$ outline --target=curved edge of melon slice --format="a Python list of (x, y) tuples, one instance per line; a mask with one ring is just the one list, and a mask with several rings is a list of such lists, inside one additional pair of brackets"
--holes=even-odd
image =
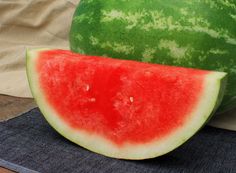
[(173, 150), (185, 142), (195, 134), (209, 119), (219, 106), (223, 96), (223, 92), (226, 84), (226, 73), (220, 72), (212, 72), (207, 75), (205, 79), (205, 85), (203, 93), (197, 105), (195, 110), (191, 113), (190, 118), (183, 127), (180, 128), (170, 135), (162, 139), (157, 141), (153, 140), (152, 142), (143, 144), (137, 144), (127, 143), (119, 147), (112, 143), (108, 140), (95, 134), (87, 133), (86, 131), (78, 130), (73, 129), (60, 119), (57, 114), (44, 97), (43, 93), (40, 88), (35, 67), (35, 61), (39, 52), (47, 49), (39, 49), (35, 50), (27, 51), (27, 74), (31, 90), (36, 102), (38, 105), (45, 118), (52, 127), (63, 136), (73, 142), (85, 148), (94, 152), (99, 153), (111, 157), (125, 159), (132, 159), (134, 160), (152, 158), (163, 155)]

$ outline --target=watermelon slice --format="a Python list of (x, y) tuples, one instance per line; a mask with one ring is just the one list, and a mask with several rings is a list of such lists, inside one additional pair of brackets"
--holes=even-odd
[(168, 153), (182, 144), (196, 133), (206, 122), (219, 105), (222, 99), (226, 78), (226, 73), (200, 70), (187, 68), (166, 66), (162, 65), (145, 63), (127, 60), (122, 60), (76, 54), (66, 50), (31, 50), (27, 52), (27, 73), (32, 93), (41, 111), (51, 126), (66, 138), (81, 146), (90, 150), (110, 157), (128, 159), (143, 159), (156, 157)]

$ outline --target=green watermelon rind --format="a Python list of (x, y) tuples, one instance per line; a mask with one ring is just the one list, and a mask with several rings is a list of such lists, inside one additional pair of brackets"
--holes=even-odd
[(69, 140), (91, 151), (110, 157), (116, 158), (137, 160), (144, 159), (152, 158), (163, 155), (175, 149), (184, 143), (189, 139), (206, 123), (216, 110), (220, 103), (222, 99), (225, 86), (226, 82), (226, 78), (227, 74), (222, 72), (213, 72), (208, 75), (206, 81), (204, 93), (195, 111), (192, 112), (193, 118), (186, 122), (183, 128), (175, 130), (176, 132), (160, 141), (155, 141), (155, 138), (151, 143), (139, 144), (125, 143), (122, 147), (118, 146), (104, 138), (98, 135), (85, 132), (87, 131), (77, 130), (73, 129), (60, 119), (55, 110), (51, 107), (39, 86), (38, 78), (37, 73), (35, 70), (35, 63), (40, 52), (47, 49), (38, 49), (34, 50), (27, 51), (26, 66), (27, 64), (27, 74), (32, 94), (39, 108), (47, 121), (56, 131)]
[(208, 1), (204, 0), (192, 1), (185, 0), (179, 1), (145, 0), (131, 1), (127, 0), (118, 2), (115, 0), (106, 1), (100, 0), (81, 0), (75, 11), (69, 36), (70, 44), (70, 49), (75, 52), (97, 56), (106, 56), (114, 58), (118, 58), (142, 61), (146, 62), (170, 65), (218, 71), (223, 71), (228, 73), (228, 80), (224, 98), (220, 107), (216, 113), (223, 113), (236, 107), (236, 88), (235, 90), (236, 79), (236, 1)]

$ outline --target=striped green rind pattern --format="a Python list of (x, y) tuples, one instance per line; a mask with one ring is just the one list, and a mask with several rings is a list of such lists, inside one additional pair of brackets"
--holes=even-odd
[(219, 111), (224, 111), (236, 107), (236, 1), (232, 0), (218, 0), (214, 1), (206, 0), (197, 0), (191, 1), (185, 0), (179, 1), (169, 0), (171, 1), (153, 0), (138, 0), (134, 1), (128, 0), (111, 0), (107, 1), (101, 0), (81, 0), (74, 15), (70, 33), (70, 42), (71, 50), (77, 52), (90, 55), (97, 55), (117, 58), (137, 60), (145, 62), (156, 63), (221, 71), (227, 72), (229, 76), (225, 95)]

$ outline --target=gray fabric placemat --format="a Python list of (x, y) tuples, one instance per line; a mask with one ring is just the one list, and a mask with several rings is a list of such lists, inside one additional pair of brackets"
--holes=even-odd
[(91, 152), (72, 143), (64, 138), (51, 128), (45, 120), (38, 109), (34, 109), (19, 117), (0, 123), (0, 158), (8, 162), (25, 167), (32, 170), (47, 173), (74, 173), (78, 172), (85, 173), (165, 173), (191, 173), (195, 172), (199, 173), (203, 172), (224, 173), (236, 173), (236, 132), (213, 128), (214, 127), (205, 127), (190, 140), (178, 149), (168, 154), (158, 158), (139, 161), (128, 161), (108, 158)]

